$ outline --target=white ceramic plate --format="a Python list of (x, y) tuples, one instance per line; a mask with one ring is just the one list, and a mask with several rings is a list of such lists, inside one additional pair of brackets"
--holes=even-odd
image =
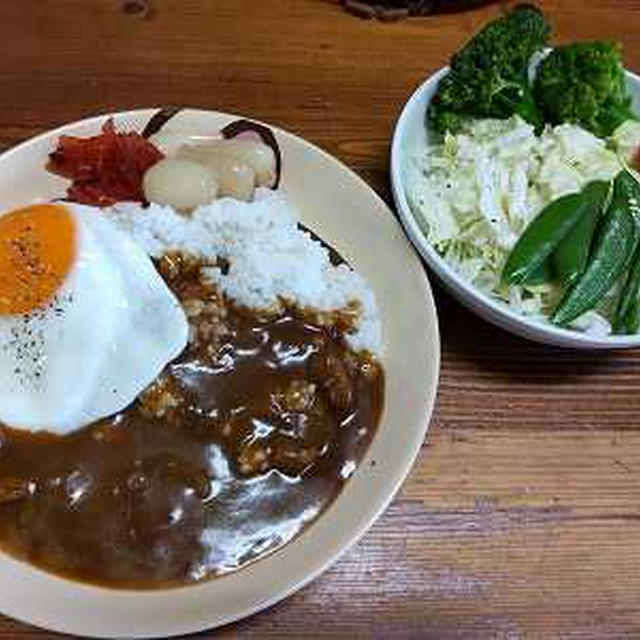
[[(306, 532), (277, 552), (230, 575), (196, 585), (171, 590), (143, 592), (105, 589), (71, 582), (40, 571), (0, 553), (0, 612), (52, 630), (97, 637), (123, 637), (134, 638), (183, 634), (221, 625), (248, 615), (277, 602), (313, 579), (361, 536), (386, 507), (410, 469), (424, 439), (432, 411), (438, 382), (440, 347), (435, 307), (425, 272), (397, 222), (380, 198), (356, 175), (320, 149), (291, 134), (273, 128), (283, 153), (282, 187), (302, 213), (304, 223), (334, 247), (366, 278), (376, 295), (382, 317), (386, 400), (380, 426), (367, 454), (337, 500)], [(71, 124), (28, 141), (0, 156), (0, 211), (63, 195), (67, 182), (44, 171), (45, 160), (61, 134), (96, 135), (106, 117), (97, 117)], [(237, 116), (187, 109), (171, 120), (171, 127), (202, 135), (214, 134)], [(115, 114), (116, 125), (143, 128), (154, 109)]]
[[(586, 349), (610, 349), (635, 347), (640, 346), (640, 335), (598, 337), (558, 327), (529, 318), (517, 313), (504, 303), (482, 292), (455, 272), (432, 247), (417, 222), (407, 198), (404, 183), (404, 169), (407, 156), (412, 150), (428, 144), (428, 133), (425, 127), (425, 113), (442, 77), (448, 72), (448, 68), (444, 68), (428, 78), (413, 94), (404, 107), (395, 129), (392, 146), (391, 167), (391, 178), (395, 203), (405, 230), (422, 256), (444, 285), (459, 301), (486, 320), (514, 334), (540, 342), (559, 346)], [(627, 82), (634, 101), (636, 112), (640, 112), (640, 77), (627, 71)]]

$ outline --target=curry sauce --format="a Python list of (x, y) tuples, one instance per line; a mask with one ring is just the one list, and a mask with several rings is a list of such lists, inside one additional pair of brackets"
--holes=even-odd
[(345, 319), (326, 320), (290, 307), (268, 315), (236, 307), (200, 279), (200, 265), (169, 255), (158, 262), (160, 272), (181, 301), (190, 320), (191, 336), (187, 349), (166, 367), (154, 384), (126, 410), (65, 436), (0, 428), (0, 546), (11, 555), (71, 579), (120, 588), (161, 588), (184, 584), (223, 574), (276, 550), (304, 530), (335, 499), (373, 438), (383, 404), (384, 379), (381, 367), (370, 355), (353, 352), (344, 340)]

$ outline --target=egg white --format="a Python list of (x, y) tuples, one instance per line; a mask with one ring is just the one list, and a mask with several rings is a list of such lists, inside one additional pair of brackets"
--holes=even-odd
[(11, 427), (65, 434), (126, 408), (187, 345), (188, 323), (181, 305), (164, 282), (146, 253), (99, 209), (78, 205), (66, 205), (72, 215), (76, 226), (76, 259), (67, 277), (55, 296), (46, 306), (28, 314), (0, 315), (0, 421)]

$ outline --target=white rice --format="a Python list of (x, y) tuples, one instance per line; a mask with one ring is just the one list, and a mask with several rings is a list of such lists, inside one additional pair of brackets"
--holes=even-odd
[(182, 251), (207, 260), (225, 259), (230, 265), (227, 275), (215, 266), (206, 270), (206, 276), (236, 303), (260, 310), (280, 308), (283, 301), (325, 312), (347, 309), (350, 303), (358, 302), (361, 308), (355, 332), (346, 335), (348, 342), (354, 349), (380, 353), (381, 328), (374, 296), (364, 279), (346, 265), (332, 266), (328, 250), (297, 226), (299, 215), (282, 193), (264, 189), (257, 191), (255, 200), (250, 204), (226, 197), (196, 209), (189, 217), (178, 213), (170, 207), (151, 204), (146, 210), (131, 202), (113, 206), (112, 218), (119, 227), (128, 231), (150, 256), (158, 257), (169, 251)]

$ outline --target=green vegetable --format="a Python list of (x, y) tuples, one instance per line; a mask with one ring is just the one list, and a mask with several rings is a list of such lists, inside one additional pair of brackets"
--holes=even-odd
[(552, 281), (555, 275), (553, 265), (550, 260), (546, 260), (527, 278), (526, 285), (534, 286), (536, 285), (545, 284)]
[(628, 328), (628, 319), (629, 314), (634, 315), (632, 307), (637, 304), (640, 291), (640, 249), (637, 249), (632, 261), (624, 286), (621, 292), (614, 316), (613, 329), (615, 333), (620, 333), (627, 332)]
[(507, 284), (526, 284), (551, 255), (564, 237), (568, 234), (587, 209), (587, 202), (582, 194), (576, 193), (564, 196), (552, 202), (539, 213), (536, 217), (527, 227), (516, 243), (508, 257), (503, 270), (502, 279)]
[(632, 302), (628, 311), (625, 317), (625, 329), (627, 334), (634, 334), (638, 333), (640, 326), (640, 303), (637, 297)]
[(568, 290), (552, 317), (552, 322), (561, 325), (565, 325), (600, 303), (602, 299), (628, 267), (637, 247), (640, 236), (640, 184), (626, 169), (619, 173), (614, 182), (613, 196), (596, 237), (594, 247), (584, 272), (573, 286)]
[(599, 137), (608, 137), (623, 121), (634, 117), (631, 108), (631, 99), (627, 91), (620, 50), (617, 44), (607, 42), (581, 42), (557, 47), (541, 63), (534, 85), (534, 96), (545, 121), (555, 125), (567, 122), (579, 124)]
[(610, 191), (610, 182), (595, 181), (586, 185), (581, 192), (584, 206), (579, 219), (570, 231), (566, 234), (557, 247), (553, 256), (554, 269), (559, 281), (566, 285), (572, 284), (583, 272), (586, 266), (595, 230)]
[(524, 5), (484, 27), (451, 59), (449, 72), (442, 80), (427, 113), (428, 124), (438, 133), (457, 132), (470, 118), (507, 118), (517, 113), (528, 121), (540, 126), (541, 121), (532, 93), (528, 77), (528, 69), (531, 56), (545, 47), (550, 33), (550, 27), (541, 11), (535, 7)]

